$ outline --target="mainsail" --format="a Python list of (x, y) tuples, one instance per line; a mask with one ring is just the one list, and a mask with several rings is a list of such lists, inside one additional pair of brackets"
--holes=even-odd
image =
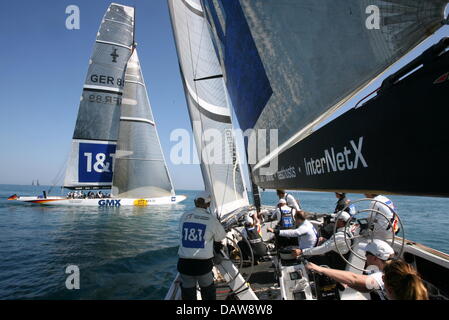
[[(310, 145), (308, 153), (300, 152), (299, 142), (304, 141), (319, 124), (394, 63), (442, 26), (447, 0), (328, 0), (321, 1), (307, 0), (266, 0), (262, 1), (238, 0), (233, 1), (203, 0), (203, 5), (229, 93), (238, 119), (242, 129), (278, 129), (279, 146), (251, 167), (259, 185), (265, 188), (283, 188), (330, 189), (348, 186), (348, 174), (329, 172), (330, 184), (323, 174), (319, 178), (305, 177), (307, 163), (314, 159), (321, 161), (322, 154), (343, 146), (352, 140), (357, 149), (361, 147), (360, 136), (353, 136), (349, 133), (354, 123), (344, 125), (326, 137), (332, 137), (348, 130), (345, 138), (350, 140)], [(278, 172), (271, 176), (265, 176), (259, 171), (272, 160), (279, 160)], [(355, 175), (363, 176), (364, 167), (360, 165)], [(383, 166), (369, 168), (379, 172)], [(364, 146), (371, 143), (365, 136)], [(393, 186), (390, 191), (404, 190)], [(377, 165), (381, 163), (377, 159), (370, 163)], [(290, 152), (297, 145), (298, 152)], [(349, 190), (362, 190), (351, 186)], [(385, 127), (378, 130), (389, 130)]]
[(111, 4), (104, 16), (97, 35), (92, 56), (89, 62), (89, 66), (81, 98), (76, 126), (74, 131), (71, 152), (66, 171), (64, 186), (68, 188), (99, 187), (110, 188), (112, 183), (114, 160), (118, 135), (121, 102), (123, 92), (125, 68), (132, 51), (134, 39), (134, 8), (117, 4)]
[(195, 140), (201, 163), (201, 168), (205, 186), (212, 196), (212, 209), (220, 216), (249, 204), (243, 180), (232, 129), (231, 112), (227, 100), (227, 94), (221, 74), (221, 69), (209, 33), (200, 0), (168, 0), (169, 8), (174, 36), (178, 54), (179, 64)]
[(147, 92), (136, 49), (135, 48), (126, 68), (125, 83), (121, 108), (119, 135), (115, 157), (112, 193), (113, 196), (128, 198), (137, 198), (160, 197), (175, 195), (162, 151), (148, 97)]

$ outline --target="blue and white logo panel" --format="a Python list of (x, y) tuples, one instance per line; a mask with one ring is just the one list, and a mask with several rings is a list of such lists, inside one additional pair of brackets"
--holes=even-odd
[(116, 148), (115, 144), (82, 143), (79, 143), (79, 155), (78, 176), (79, 182), (112, 182), (113, 170), (113, 164)]
[(204, 238), (206, 230), (206, 225), (198, 223), (184, 222), (182, 229), (182, 246), (186, 248), (204, 248), (205, 242)]

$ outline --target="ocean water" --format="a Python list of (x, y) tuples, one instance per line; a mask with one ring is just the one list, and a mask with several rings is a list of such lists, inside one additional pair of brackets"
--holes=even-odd
[[(177, 221), (184, 212), (193, 208), (194, 191), (177, 190), (177, 194), (185, 194), (189, 198), (179, 204), (155, 207), (116, 207), (106, 208), (58, 207), (31, 205), (5, 200), (12, 194), (35, 195), (49, 188), (44, 186), (39, 187), (11, 185), (0, 185), (0, 299), (163, 299), (176, 273), (177, 251)], [(439, 198), (391, 196), (404, 223), (406, 238), (449, 254), (449, 199)], [(300, 199), (304, 210), (316, 212), (333, 212), (336, 200), (333, 193), (292, 192)], [(80, 290), (66, 290), (65, 282), (68, 275), (65, 271), (68, 265), (77, 265), (80, 271)], [(278, 202), (274, 192), (262, 192), (262, 202), (268, 205)], [(349, 198), (355, 200), (363, 196), (349, 193)]]

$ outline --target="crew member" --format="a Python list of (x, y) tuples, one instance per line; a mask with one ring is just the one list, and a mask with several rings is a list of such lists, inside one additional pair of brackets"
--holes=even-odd
[(300, 210), (300, 206), (296, 200), (293, 196), (293, 195), (286, 193), (286, 191), (281, 189), (277, 189), (279, 190), (276, 190), (277, 196), (280, 198), (278, 199), (283, 199), (286, 201), (287, 205), (296, 210)]
[(340, 192), (335, 192), (335, 195), (338, 200), (335, 208), (334, 213), (337, 213), (343, 210), (349, 213), (351, 213), (349, 208), (350, 200), (346, 197), (346, 193)]
[[(276, 220), (279, 222), (276, 226), (277, 229), (282, 230), (291, 229), (295, 229), (295, 222), (294, 218), (297, 210), (287, 205), (286, 199), (281, 198), (278, 203), (278, 207), (272, 215), (271, 220)], [(296, 237), (291, 239), (279, 237), (279, 234), (275, 234), (275, 237), (278, 248), (284, 247), (286, 246), (293, 245), (297, 246), (298, 245)]]
[[(254, 265), (258, 264), (259, 259), (266, 255), (267, 251), (267, 248), (258, 230), (258, 226), (252, 217), (247, 216), (245, 220), (245, 226), (242, 232), (242, 237), (245, 237), (248, 241), (250, 245), (253, 252), (254, 260)], [(242, 250), (243, 259), (247, 259), (251, 254), (248, 245), (246, 241), (242, 239), (242, 240), (238, 242), (238, 245)]]
[(371, 292), (371, 298), (385, 300), (387, 297), (384, 290), (383, 271), (387, 263), (394, 255), (394, 251), (389, 244), (382, 240), (374, 239), (372, 242), (368, 243), (364, 249), (366, 252), (366, 262), (367, 266), (373, 266), (372, 273), (368, 275), (358, 274), (352, 272), (322, 267), (310, 262), (306, 266), (307, 269), (327, 276), (344, 285), (346, 285), (360, 292)]
[(214, 241), (219, 242), (226, 237), (226, 232), (216, 217), (211, 214), (208, 210), (211, 201), (210, 196), (207, 192), (202, 192), (194, 200), (196, 208), (191, 212), (187, 212), (183, 214), (180, 220), (180, 232), (181, 236), (178, 254), (179, 258), (177, 268), (180, 273), (182, 300), (196, 300), (196, 285), (199, 284), (201, 291), (201, 296), (203, 300), (216, 300), (216, 292), (214, 282), (214, 278), (212, 270), (214, 253), (213, 252)]
[(340, 192), (335, 192), (335, 195), (338, 200), (336, 204), (336, 206), (334, 210), (334, 213), (327, 217), (327, 223), (321, 230), (321, 236), (326, 239), (328, 239), (333, 235), (335, 224), (334, 222), (330, 222), (329, 220), (337, 214), (344, 209), (344, 211), (348, 212), (350, 214), (354, 214), (355, 208), (356, 207), (350, 205), (350, 200), (346, 197), (346, 193)]
[(395, 234), (399, 233), (398, 219), (396, 213), (396, 209), (392, 201), (386, 197), (378, 194), (366, 193), (365, 197), (374, 199), (373, 200), (368, 208), (378, 211), (382, 213), (373, 212), (370, 217), (372, 220), (374, 226), (373, 233), (374, 238), (385, 240), (391, 239), (393, 236), (392, 228)]
[(293, 238), (297, 237), (298, 241), (298, 245), (300, 249), (312, 248), (316, 245), (317, 241), (317, 233), (312, 223), (306, 220), (304, 213), (301, 211), (297, 211), (295, 215), (295, 219), (296, 229), (285, 230), (281, 230), (277, 229), (275, 230), (271, 228), (267, 228), (267, 232), (272, 232), (281, 237), (286, 237)]
[[(344, 211), (337, 216), (336, 226), (337, 224), (337, 232), (323, 243), (316, 247), (304, 249), (294, 249), (293, 255), (298, 256), (314, 256), (310, 260), (321, 264), (325, 264), (335, 268), (343, 270), (346, 266), (346, 262), (340, 256), (339, 252), (345, 256), (349, 255), (349, 247), (351, 244), (351, 236), (345, 229), (346, 222), (351, 219), (350, 215)], [(345, 240), (345, 232), (346, 232), (346, 243)]]

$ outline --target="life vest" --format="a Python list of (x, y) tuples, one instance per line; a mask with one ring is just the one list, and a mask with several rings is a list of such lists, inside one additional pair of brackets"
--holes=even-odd
[(390, 218), (390, 223), (386, 230), (389, 230), (391, 226), (392, 227), (395, 234), (398, 234), (399, 232), (399, 221), (398, 217), (396, 213), (396, 209), (393, 202), (389, 199), (385, 197), (386, 201), (383, 203), (392, 209), (393, 213), (393, 215), (391, 219)]
[(247, 238), (250, 244), (252, 249), (255, 256), (261, 256), (265, 255), (267, 250), (262, 238), (258, 231), (256, 227), (252, 227), (250, 228), (246, 228)]
[(293, 210), (292, 208), (287, 206), (284, 206), (280, 208), (279, 209), (281, 213), (280, 224), (281, 229), (293, 229), (295, 226), (295, 221), (293, 215)]

